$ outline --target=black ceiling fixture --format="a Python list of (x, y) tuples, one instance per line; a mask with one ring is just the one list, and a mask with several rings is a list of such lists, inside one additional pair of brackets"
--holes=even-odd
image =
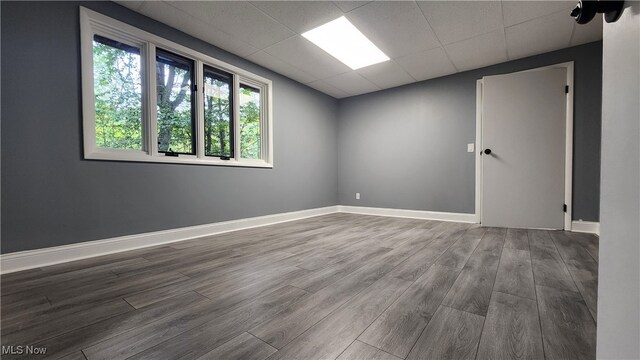
[(570, 15), (575, 18), (576, 22), (579, 24), (585, 24), (591, 21), (597, 13), (604, 13), (604, 18), (607, 23), (611, 23), (618, 20), (623, 11), (624, 5), (624, 1), (592, 0), (580, 0), (577, 5), (572, 11)]

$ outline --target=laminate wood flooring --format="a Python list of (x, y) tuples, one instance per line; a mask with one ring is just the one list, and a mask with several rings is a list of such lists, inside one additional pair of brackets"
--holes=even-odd
[[(557, 231), (487, 228), (471, 224), (338, 213), (203, 238), (3, 275), (1, 280), (1, 336), (4, 359), (288, 359), (344, 360), (349, 359), (492, 359), (595, 358), (598, 242), (597, 236)], [(25, 346), (47, 350), (44, 355), (28, 355)]]

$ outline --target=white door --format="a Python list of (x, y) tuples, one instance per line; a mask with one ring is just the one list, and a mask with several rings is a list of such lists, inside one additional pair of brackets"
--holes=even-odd
[(566, 68), (551, 68), (505, 75), (483, 77), (482, 89), (482, 198), (481, 223), (486, 226), (559, 229), (564, 229), (564, 180), (566, 108)]

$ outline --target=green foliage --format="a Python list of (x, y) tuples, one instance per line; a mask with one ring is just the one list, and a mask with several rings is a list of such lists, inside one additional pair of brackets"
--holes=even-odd
[[(97, 147), (131, 150), (143, 150), (141, 55), (94, 41), (94, 81), (96, 124), (96, 143)], [(191, 94), (191, 73), (183, 69), (158, 62), (156, 66), (158, 150), (162, 152), (194, 153)], [(229, 83), (205, 76), (205, 85), (212, 89), (213, 94), (206, 94), (204, 105), (205, 131), (205, 154), (212, 156), (230, 156), (232, 151), (231, 105), (229, 99), (230, 88)], [(240, 87), (240, 154), (243, 159), (261, 159), (260, 106), (260, 94), (258, 90)]]
[(96, 121), (96, 146), (106, 148), (142, 150), (142, 106), (140, 60), (140, 55), (109, 46), (98, 42), (94, 42), (94, 82)]
[(189, 71), (158, 62), (156, 64), (157, 104), (158, 150), (162, 152), (172, 151), (179, 153), (195, 153), (194, 145), (192, 139), (193, 132), (191, 98), (191, 73)]
[(260, 159), (261, 155), (260, 151), (261, 147), (260, 124), (260, 94), (258, 91), (242, 87), (240, 89), (240, 111), (241, 157), (249, 159)]
[(204, 113), (205, 127), (205, 155), (212, 156), (231, 156), (231, 132), (230, 115), (231, 111), (229, 98), (230, 92), (229, 84), (223, 81), (209, 77), (204, 77), (205, 91)]

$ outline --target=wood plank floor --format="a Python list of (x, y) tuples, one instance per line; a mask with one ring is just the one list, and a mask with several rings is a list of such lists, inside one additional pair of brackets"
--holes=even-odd
[[(489, 228), (469, 224), (346, 214), (340, 213), (223, 234), (215, 236), (4, 275), (1, 279), (1, 338), (5, 359), (297, 359), (578, 359), (595, 359), (598, 241), (597, 236), (556, 231)], [(46, 349), (46, 355), (27, 355), (25, 346)]]

